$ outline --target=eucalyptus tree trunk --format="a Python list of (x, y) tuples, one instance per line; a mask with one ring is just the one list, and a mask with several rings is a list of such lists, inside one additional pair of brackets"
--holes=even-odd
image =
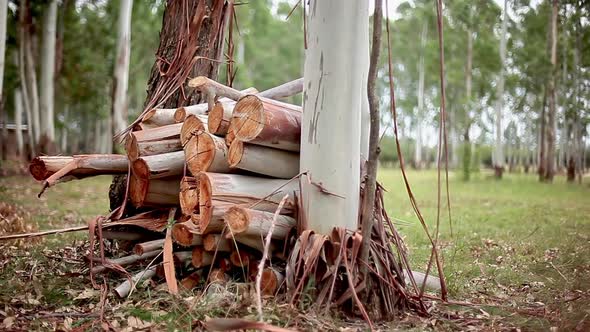
[(23, 110), (22, 105), (22, 94), (20, 88), (16, 87), (14, 91), (14, 102), (15, 108), (14, 106), (16, 130), (15, 131), (17, 147), (17, 153), (20, 159), (24, 156), (24, 147), (22, 131), (22, 114)]
[(32, 45), (33, 41), (33, 37), (30, 32), (30, 15), (29, 8), (30, 4), (28, 0), (23, 0), (19, 5), (20, 35), (20, 39), (19, 43), (21, 56), (19, 60), (19, 64), (21, 68), (21, 83), (23, 86), (23, 96), (25, 101), (25, 105), (29, 110), (31, 123), (30, 121), (29, 125), (33, 130), (34, 141), (30, 143), (34, 151), (40, 141), (40, 131), (39, 98), (37, 87), (37, 81)]
[(43, 41), (41, 53), (41, 69), (40, 102), (40, 109), (42, 120), (41, 136), (44, 142), (43, 146), (47, 149), (44, 153), (55, 153), (55, 137), (54, 114), (54, 88), (55, 66), (56, 36), (57, 10), (57, 0), (51, 0), (44, 11), (43, 26)]
[(122, 0), (120, 4), (118, 27), (118, 31), (117, 54), (114, 73), (112, 112), (112, 134), (115, 135), (123, 131), (127, 125), (127, 108), (128, 104), (127, 95), (128, 85), (130, 50), (131, 18), (133, 0)]
[(556, 82), (556, 67), (557, 35), (557, 24), (558, 4), (557, 0), (553, 0), (552, 8), (551, 31), (551, 51), (550, 55), (551, 67), (551, 73), (548, 86), (549, 88), (549, 109), (546, 128), (547, 132), (546, 134), (547, 138), (547, 151), (544, 180), (550, 182), (553, 180), (555, 171), (554, 167), (555, 159), (555, 150), (556, 146), (555, 135), (556, 98), (555, 88)]
[(418, 96), (417, 105), (418, 103), (417, 112), (417, 129), (414, 158), (414, 167), (419, 170), (422, 166), (422, 146), (423, 126), (422, 122), (424, 114), (424, 95), (425, 73), (425, 59), (426, 43), (428, 23), (425, 21), (422, 26), (421, 39), (421, 50), (419, 64), (419, 76), (417, 98)]
[(0, 0), (0, 111), (2, 114), (4, 121), (3, 126), (4, 130), (2, 132), (2, 141), (1, 145), (3, 158), (6, 154), (6, 148), (5, 144), (7, 141), (7, 125), (6, 121), (7, 117), (5, 108), (3, 106), (4, 104), (3, 87), (4, 67), (5, 61), (6, 37), (7, 19), (7, 0)]
[(502, 137), (502, 115), (505, 73), (506, 51), (507, 16), (507, 0), (504, 0), (504, 6), (500, 46), (501, 72), (498, 80), (495, 110), (495, 128), (496, 134), (493, 158), (493, 164), (495, 171), (495, 176), (501, 180), (504, 164), (504, 159)]
[(303, 101), (304, 109), (302, 121), (300, 171), (307, 172), (308, 179), (301, 179), (303, 209), (302, 213), (304, 222), (311, 229), (322, 234), (329, 234), (335, 226), (356, 230), (358, 222), (360, 159), (360, 125), (361, 95), (363, 71), (367, 66), (366, 50), (360, 47), (362, 31), (368, 31), (366, 18), (368, 14), (368, 2), (349, 0), (315, 0), (310, 6), (307, 21), (307, 47), (304, 68), (305, 89)]
[(470, 114), (472, 103), (471, 104), (472, 84), (472, 69), (473, 47), (473, 38), (470, 26), (467, 30), (467, 52), (465, 84), (466, 88), (466, 104), (468, 108), (465, 113), (466, 121), (465, 127), (463, 135), (464, 140), (463, 167), (463, 178), (466, 182), (470, 179), (471, 157), (471, 147), (469, 134), (471, 123)]
[(580, 101), (580, 65), (579, 67), (580, 60), (581, 38), (581, 15), (578, 15), (578, 19), (575, 25), (575, 40), (574, 59), (573, 57), (575, 71), (574, 76), (575, 81), (574, 96), (575, 113), (574, 130), (574, 139), (573, 160), (579, 184), (581, 182), (584, 171), (582, 161), (582, 157), (585, 146), (583, 145), (582, 126), (580, 119), (580, 114), (582, 109)]

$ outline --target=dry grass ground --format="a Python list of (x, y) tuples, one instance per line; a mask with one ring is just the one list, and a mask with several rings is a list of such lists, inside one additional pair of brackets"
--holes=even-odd
[[(590, 330), (590, 186), (566, 184), (560, 177), (554, 184), (539, 184), (533, 176), (507, 174), (503, 181), (496, 181), (483, 174), (478, 174), (467, 184), (451, 175), (450, 185), (453, 220), (453, 235), (445, 217), (441, 222), (441, 239), (445, 262), (445, 270), (452, 300), (482, 304), (482, 306), (467, 306), (434, 304), (432, 317), (403, 316), (399, 322), (381, 326), (385, 329), (422, 329), (431, 327), (437, 330), (501, 329), (546, 330), (554, 326), (564, 330)], [(97, 321), (100, 293), (91, 288), (83, 256), (87, 253), (86, 232), (46, 237), (39, 242), (25, 241), (18, 245), (0, 244), (0, 324), (4, 329), (91, 329)], [(198, 293), (186, 294), (182, 300), (172, 298), (159, 288), (148, 287), (132, 294), (126, 301), (107, 297), (104, 313), (112, 327), (125, 329), (152, 328), (159, 330), (190, 330), (198, 327), (198, 321), (207, 317), (255, 317), (249, 295), (229, 292), (206, 295)], [(27, 224), (43, 230), (84, 224), (90, 217), (105, 213), (108, 207), (107, 196), (110, 177), (101, 177), (62, 184), (50, 189), (41, 200), (35, 197), (41, 186), (24, 176), (0, 177), (0, 203), (11, 206)], [(398, 219), (399, 228), (405, 237), (416, 270), (424, 269), (429, 254), (428, 243), (410, 208), (399, 170), (386, 169), (380, 171), (380, 179), (387, 188), (386, 204), (390, 215)], [(354, 329), (362, 327), (362, 323), (316, 316), (280, 305), (282, 299), (272, 299), (264, 309), (269, 321), (282, 326), (295, 326), (301, 329), (328, 330), (348, 326)], [(408, 174), (420, 206), (430, 227), (434, 227), (436, 212), (436, 174), (433, 170)], [(109, 283), (115, 284), (119, 276)]]

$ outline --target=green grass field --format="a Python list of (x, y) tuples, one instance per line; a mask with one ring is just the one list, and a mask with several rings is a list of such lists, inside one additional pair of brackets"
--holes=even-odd
[[(471, 326), (498, 329), (514, 327), (536, 330), (556, 326), (566, 330), (590, 328), (590, 187), (586, 184), (567, 184), (561, 176), (552, 184), (540, 184), (534, 176), (506, 174), (504, 180), (498, 181), (485, 173), (475, 174), (471, 182), (463, 182), (451, 172), (449, 182), (451, 199), (452, 233), (447, 213), (445, 191), (443, 186), (440, 225), (440, 244), (444, 258), (445, 273), (451, 300), (487, 304), (481, 307), (438, 305), (434, 316), (437, 329), (467, 329)], [(21, 248), (3, 246), (0, 263), (0, 302), (5, 314), (0, 313), (0, 320), (16, 316), (15, 326), (34, 328), (62, 327), (64, 323), (74, 326), (86, 326), (93, 318), (92, 314), (58, 315), (50, 318), (36, 319), (56, 310), (62, 312), (93, 311), (98, 303), (98, 293), (85, 293), (90, 287), (81, 255), (71, 248), (84, 248), (86, 232), (46, 237), (39, 245)], [(0, 177), (0, 201), (21, 207), (27, 222), (34, 224), (41, 230), (81, 225), (90, 217), (105, 213), (108, 208), (107, 195), (110, 177), (101, 177), (65, 183), (49, 189), (42, 199), (35, 197), (41, 186), (26, 177)], [(251, 313), (248, 307), (234, 305), (219, 312), (207, 311), (155, 292), (145, 290), (126, 301), (109, 299), (107, 316), (123, 325), (129, 324), (129, 317), (162, 322), (169, 328), (189, 329), (194, 320), (209, 315), (241, 315)], [(405, 239), (414, 269), (421, 271), (425, 269), (430, 252), (430, 245), (410, 206), (399, 169), (381, 169), (379, 179), (386, 188), (386, 207)], [(417, 201), (431, 232), (435, 229), (437, 210), (437, 175), (435, 171), (412, 172), (408, 176)], [(433, 325), (432, 320), (413, 320), (409, 326), (421, 329)], [(275, 323), (286, 323), (285, 313), (272, 311), (270, 315)]]

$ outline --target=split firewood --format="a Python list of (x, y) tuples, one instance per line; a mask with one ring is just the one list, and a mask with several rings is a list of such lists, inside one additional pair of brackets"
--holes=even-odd
[(235, 134), (232, 125), (231, 121), (226, 134), (225, 137), (226, 146), (230, 147), (231, 145), (235, 140)]
[(231, 241), (225, 238), (220, 234), (207, 234), (203, 239), (203, 247), (206, 251), (215, 252), (215, 251), (222, 252), (231, 252), (233, 245)]
[(198, 182), (197, 178), (193, 177), (186, 176), (182, 178), (180, 185), (180, 192), (179, 196), (180, 204), (183, 215), (190, 215), (194, 213), (198, 213)]
[(181, 145), (184, 147), (193, 136), (200, 132), (208, 130), (208, 117), (203, 115), (189, 115), (185, 120), (182, 124), (183, 124), (180, 132), (180, 137)]
[(33, 159), (29, 167), (29, 171), (34, 178), (38, 180), (44, 180), (43, 184), (43, 188), (39, 196), (48, 188), (58, 183), (76, 179), (99, 175), (112, 174), (123, 174), (128, 172), (128, 161), (126, 156), (114, 154), (94, 154), (90, 155), (76, 155), (69, 157), (58, 157), (40, 156)]
[(187, 167), (192, 175), (198, 175), (199, 172), (204, 171), (222, 173), (226, 173), (231, 171), (228, 161), (228, 149), (223, 138), (211, 134), (205, 131), (200, 131), (188, 141), (184, 147), (184, 151)]
[(283, 150), (299, 152), (300, 148), (301, 122), (301, 107), (272, 100), (253, 95), (249, 95), (240, 99), (235, 106), (233, 112), (231, 122), (235, 124), (233, 126), (236, 139), (253, 144), (261, 145)]
[[(106, 262), (110, 264), (116, 264), (124, 267), (135, 263), (143, 260), (152, 259), (160, 254), (162, 250), (153, 250), (155, 251), (146, 252), (141, 255), (137, 255), (133, 254), (128, 256), (124, 256), (119, 258), (113, 259), (106, 259)], [(96, 274), (101, 273), (107, 270), (107, 267), (102, 265), (98, 265), (100, 266), (93, 267), (90, 274)]]
[(164, 206), (177, 206), (179, 203), (180, 179), (176, 177), (156, 179), (143, 179), (131, 174), (129, 186), (129, 194), (131, 202), (135, 207)]
[(156, 239), (158, 240), (147, 241), (149, 242), (144, 242), (136, 244), (133, 248), (133, 253), (136, 255), (140, 256), (147, 252), (158, 250), (163, 248), (164, 243), (164, 239)]
[(217, 101), (208, 115), (208, 130), (213, 134), (221, 136), (225, 136), (228, 132), (229, 126), (231, 119), (234, 107), (236, 102), (234, 101), (224, 103)]
[[(270, 212), (261, 211), (235, 206), (228, 209), (224, 216), (224, 219), (231, 233), (227, 233), (226, 237), (231, 238), (232, 234), (239, 235), (265, 236), (269, 231), (274, 219), (274, 213)], [(296, 223), (295, 219), (291, 217), (282, 215), (278, 215), (275, 222), (272, 237), (274, 239), (285, 239), (293, 227), (295, 227)]]
[(181, 175), (184, 169), (185, 160), (183, 151), (176, 151), (167, 153), (141, 157), (132, 162), (132, 168), (134, 175), (143, 179), (155, 179)]
[(195, 271), (180, 281), (180, 284), (182, 288), (189, 291), (198, 286), (201, 280), (201, 276), (202, 272), (200, 271)]
[(193, 248), (192, 255), (192, 265), (196, 268), (200, 268), (202, 267), (211, 265), (213, 262), (213, 257), (214, 257), (212, 252), (205, 251), (203, 247), (201, 246), (196, 246)]
[(131, 291), (132, 287), (137, 284), (143, 280), (150, 279), (156, 275), (156, 267), (151, 267), (147, 269), (139, 272), (132, 277), (131, 280), (127, 280), (114, 289), (114, 293), (120, 298), (124, 298), (128, 296)]
[(299, 174), (299, 154), (297, 153), (252, 144), (248, 144), (238, 140), (234, 140), (231, 145), (228, 152), (229, 167), (241, 169), (277, 178), (290, 179)]
[(176, 223), (172, 226), (172, 238), (174, 242), (182, 246), (188, 247), (197, 245), (201, 245), (203, 242), (202, 236), (198, 232), (198, 227), (191, 222), (193, 221), (186, 221), (188, 222)]
[(211, 218), (213, 202), (218, 202), (228, 204), (238, 204), (249, 208), (273, 212), (277, 209), (280, 199), (286, 194), (290, 195), (281, 213), (286, 214), (293, 213), (295, 207), (294, 196), (294, 192), (298, 190), (298, 184), (294, 181), (290, 182), (285, 180), (261, 178), (241, 175), (201, 172), (199, 175), (199, 207), (201, 223), (207, 224)]

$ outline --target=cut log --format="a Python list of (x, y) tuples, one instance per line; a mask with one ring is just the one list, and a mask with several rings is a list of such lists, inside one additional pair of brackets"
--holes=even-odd
[(154, 108), (146, 113), (142, 118), (141, 123), (144, 124), (156, 126), (161, 126), (168, 125), (176, 123), (174, 116), (177, 109), (175, 108)]
[(233, 266), (240, 267), (248, 267), (250, 264), (250, 259), (252, 255), (244, 249), (242, 248), (243, 249), (231, 251), (230, 258), (229, 258)]
[(191, 138), (196, 135), (200, 132), (208, 130), (208, 120), (207, 116), (199, 115), (189, 115), (185, 120), (182, 124), (183, 124), (180, 132), (180, 137), (181, 145), (184, 147)]
[[(232, 235), (240, 235), (265, 236), (269, 231), (274, 218), (274, 213), (270, 212), (261, 211), (235, 206), (228, 209), (224, 216), (224, 219), (228, 227), (231, 232), (225, 236), (230, 239)], [(282, 215), (278, 215), (276, 219), (273, 231), (272, 238), (282, 240), (287, 237), (292, 228), (296, 226), (296, 222), (294, 218)]]
[(233, 142), (235, 139), (235, 133), (233, 129), (232, 122), (230, 122), (230, 124), (228, 128), (228, 132), (226, 133), (225, 138), (226, 146), (230, 147)]
[(179, 197), (181, 209), (184, 215), (190, 215), (194, 213), (198, 213), (198, 182), (197, 178), (186, 176), (182, 178), (180, 185), (180, 192)]
[(129, 192), (130, 200), (135, 207), (147, 207), (152, 206), (156, 207), (163, 206), (177, 206), (179, 203), (180, 179), (175, 177), (171, 178), (154, 179), (148, 180), (142, 179), (134, 175), (130, 177)]
[(201, 271), (195, 271), (188, 276), (182, 279), (180, 283), (181, 287), (184, 289), (189, 291), (198, 286), (201, 280)]
[(208, 103), (202, 103), (202, 104), (180, 107), (176, 109), (173, 115), (173, 122), (184, 122), (189, 115), (207, 115), (209, 111)]
[(156, 275), (156, 267), (150, 267), (149, 269), (141, 271), (134, 275), (131, 279), (131, 282), (129, 279), (122, 283), (122, 284), (115, 288), (114, 293), (120, 298), (124, 298), (128, 296), (131, 291), (131, 288), (136, 284), (137, 284), (143, 280), (147, 279), (151, 279), (152, 277)]
[(258, 94), (260, 96), (272, 99), (280, 99), (289, 97), (297, 94), (303, 92), (303, 85), (304, 79), (300, 78), (289, 82), (285, 83), (276, 87), (266, 90)]
[(134, 175), (143, 179), (154, 179), (163, 178), (180, 175), (182, 174), (184, 170), (185, 160), (183, 151), (172, 152), (142, 157), (141, 157), (132, 162), (132, 168)]
[(136, 244), (133, 248), (133, 253), (136, 255), (140, 256), (147, 252), (158, 250), (163, 248), (164, 243), (164, 239), (156, 239), (158, 240), (154, 240), (146, 242)]
[(232, 251), (233, 245), (231, 241), (225, 238), (219, 234), (207, 234), (203, 239), (203, 247), (206, 251), (215, 252), (215, 251), (222, 252), (228, 252)]
[(235, 123), (233, 126), (236, 139), (254, 144), (266, 146), (289, 151), (300, 151), (301, 121), (301, 107), (280, 102), (252, 95), (248, 95), (240, 99), (235, 106), (231, 122)]
[(234, 107), (236, 102), (234, 101), (224, 103), (217, 101), (213, 107), (208, 116), (208, 131), (216, 135), (225, 136), (228, 132), (229, 126), (231, 119)]
[(130, 133), (127, 138), (125, 143), (125, 147), (128, 157), (130, 161), (134, 161), (141, 157), (167, 153), (182, 150), (182, 146), (179, 138), (166, 139), (154, 141), (148, 141), (138, 142), (134, 134), (135, 133)]
[[(223, 216), (232, 205), (224, 202), (212, 201), (211, 205), (208, 206), (206, 215), (200, 214), (193, 214), (191, 217), (192, 222), (198, 226), (198, 230), (200, 234), (217, 233), (222, 231), (225, 227), (225, 222)], [(202, 211), (200, 205), (198, 210)]]
[(294, 193), (299, 188), (295, 181), (290, 182), (285, 180), (261, 178), (241, 175), (201, 172), (199, 175), (199, 208), (202, 225), (207, 225), (213, 212), (212, 208), (214, 204), (223, 204), (227, 205), (238, 204), (249, 208), (266, 211), (273, 212), (277, 209), (279, 201), (286, 194), (290, 195), (281, 212), (283, 214), (292, 214), (295, 208)]
[(150, 129), (135, 131), (133, 133), (138, 142), (151, 141), (156, 141), (168, 139), (175, 139), (180, 137), (181, 128), (183, 124), (178, 122), (177, 124), (173, 124), (159, 127), (155, 127)]
[(188, 141), (184, 148), (185, 159), (189, 170), (193, 175), (198, 175), (199, 172), (204, 171), (220, 173), (226, 173), (231, 171), (228, 161), (228, 149), (223, 138), (216, 136), (204, 131), (200, 131)]
[[(213, 106), (213, 101), (215, 97), (225, 97), (235, 100), (237, 100), (247, 94), (245, 93), (223, 85), (208, 78), (203, 76), (199, 76), (189, 81), (189, 86), (197, 89), (206, 95), (210, 105)], [(287, 97), (298, 93), (303, 90), (303, 79), (298, 79), (291, 82), (289, 82), (263, 92), (259, 94), (266, 98), (270, 98), (275, 99)]]
[(211, 265), (213, 262), (213, 253), (203, 250), (205, 249), (201, 246), (197, 246), (193, 248), (192, 255), (192, 265), (196, 268), (200, 268), (202, 267)]
[[(255, 249), (260, 252), (263, 252), (264, 248), (264, 237), (259, 235), (254, 236), (250, 235), (249, 236), (245, 235), (235, 235), (231, 237), (231, 241), (235, 240), (237, 242), (251, 248)], [(276, 251), (279, 247), (280, 242), (276, 241), (272, 241), (270, 245), (269, 250), (269, 255)]]
[[(215, 268), (214, 270), (213, 268), (209, 274), (209, 283), (214, 283), (225, 284), (230, 278), (225, 272), (223, 269), (219, 268)], [(211, 290), (211, 288), (208, 289)]]
[(275, 295), (283, 283), (284, 279), (284, 274), (278, 270), (274, 268), (269, 267), (262, 270), (261, 287), (261, 292), (263, 296), (271, 296)]
[(65, 167), (69, 163), (74, 160), (72, 156), (36, 156), (31, 162), (29, 166), (29, 171), (35, 180), (41, 181), (46, 179), (53, 174)]
[[(162, 250), (153, 250), (155, 251), (146, 252), (141, 255), (135, 255), (135, 254), (114, 259), (106, 259), (106, 262), (110, 264), (116, 264), (124, 267), (125, 266), (130, 265), (143, 260), (152, 259), (160, 254)], [(92, 267), (91, 274), (96, 274), (101, 273), (107, 270), (107, 267), (102, 265)]]
[[(206, 103), (201, 104), (182, 107), (177, 108), (174, 114), (174, 121), (179, 122), (185, 121), (186, 117), (190, 115), (210, 115), (211, 109), (209, 109), (209, 105)], [(226, 103), (235, 104), (234, 100), (227, 98), (221, 98), (216, 102), (224, 104)], [(256, 89), (252, 87), (241, 91), (241, 93), (250, 94), (257, 93)]]
[(299, 153), (275, 149), (258, 145), (248, 144), (238, 140), (234, 140), (230, 147), (228, 155), (228, 160), (230, 167), (241, 169), (277, 178), (290, 179), (299, 173)]
[(74, 179), (107, 174), (123, 174), (128, 172), (128, 161), (126, 156), (113, 154), (95, 154), (91, 155), (75, 155), (71, 157), (56, 157), (40, 156), (33, 159), (29, 167), (29, 171), (34, 178), (38, 180), (45, 180), (43, 184), (43, 188), (40, 194), (47, 188), (61, 182), (65, 182)]
[(198, 227), (190, 221), (181, 223), (175, 223), (172, 227), (172, 238), (174, 242), (182, 246), (188, 247), (202, 244), (202, 236), (198, 232)]
[(189, 251), (181, 251), (175, 252), (173, 253), (173, 257), (175, 264), (177, 264), (181, 266), (185, 266), (186, 265), (191, 264), (192, 258), (192, 250), (187, 250)]

